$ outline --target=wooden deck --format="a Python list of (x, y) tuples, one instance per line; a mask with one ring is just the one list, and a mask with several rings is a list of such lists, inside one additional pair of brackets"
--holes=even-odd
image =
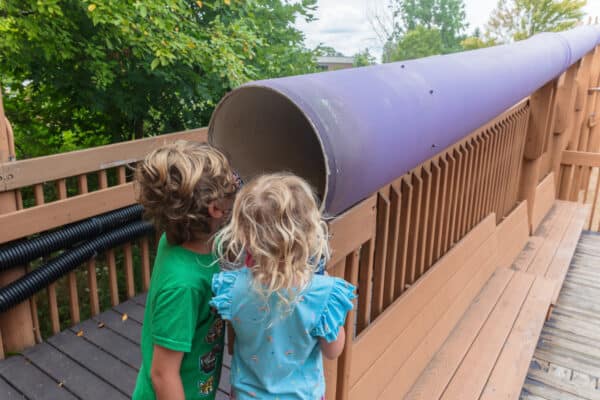
[(545, 324), (527, 376), (521, 396), (525, 400), (559, 400), (600, 399), (599, 379), (600, 375), (600, 352), (598, 344), (600, 340), (600, 235), (596, 233), (584, 232), (580, 239), (559, 297), (550, 318)]
[[(130, 398), (134, 388), (138, 371), (141, 364), (140, 339), (145, 301), (145, 294), (120, 304), (114, 308), (57, 335), (19, 355), (12, 356), (0, 362), (0, 399), (5, 400), (20, 399), (51, 400), (66, 399), (101, 400), (126, 399)], [(216, 398), (220, 400), (228, 399), (230, 356), (225, 354), (224, 367), (222, 372), (220, 388)]]
[[(593, 346), (593, 341), (600, 338), (600, 315), (594, 321), (593, 312), (600, 311), (600, 236), (585, 234), (578, 243), (587, 208), (571, 203), (558, 201), (553, 204), (533, 236), (529, 236), (524, 204), (520, 206), (498, 227), (492, 214), (460, 242), (422, 279), (414, 285), (422, 290), (409, 290), (380, 321), (386, 332), (401, 330), (397, 340), (390, 345), (381, 344), (381, 336), (373, 336), (384, 352), (375, 365), (361, 374), (359, 367), (352, 370), (354, 383), (349, 399), (377, 398), (384, 399), (518, 399), (557, 286), (561, 285), (576, 247), (577, 251), (554, 314), (545, 327), (522, 395), (531, 400), (577, 399), (581, 398), (600, 399), (600, 391), (596, 390), (600, 373), (600, 353)], [(145, 296), (139, 296), (57, 335), (21, 354), (0, 362), (0, 399), (127, 399), (131, 395), (141, 360), (139, 345), (145, 302)], [(230, 357), (227, 353), (217, 399), (228, 399)], [(372, 357), (372, 348), (360, 347), (361, 341), (370, 341), (371, 330), (356, 340), (354, 357)], [(564, 388), (576, 387), (576, 382), (587, 382), (581, 391), (599, 396), (567, 397)], [(541, 391), (561, 391), (556, 397), (533, 397)], [(568, 382), (557, 381), (556, 375), (568, 369)], [(542, 385), (552, 378), (560, 383), (559, 389)], [(578, 305), (597, 295), (596, 304)], [(562, 336), (548, 336), (560, 331)], [(569, 343), (571, 337), (579, 338)]]

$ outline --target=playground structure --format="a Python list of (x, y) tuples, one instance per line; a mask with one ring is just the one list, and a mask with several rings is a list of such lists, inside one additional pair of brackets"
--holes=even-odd
[[(252, 83), (228, 94), (214, 113), (210, 127), (20, 162), (15, 160), (10, 125), (0, 111), (0, 242), (6, 244), (134, 204), (133, 186), (127, 169), (159, 144), (178, 139), (210, 141), (226, 150), (244, 177), (285, 168), (305, 177), (315, 186), (330, 220), (333, 254), (328, 273), (346, 278), (358, 287), (358, 305), (348, 318), (346, 350), (337, 361), (326, 363), (327, 399), (402, 398), (518, 398), (543, 324), (558, 296), (582, 229), (599, 231), (598, 194), (600, 187), (600, 126), (597, 122), (600, 69), (600, 29), (589, 26), (558, 34), (543, 34), (513, 45), (386, 65)], [(64, 339), (63, 329), (81, 325), (81, 309), (102, 324), (101, 311), (148, 290), (154, 236), (142, 236), (87, 262), (0, 315), (0, 350), (6, 355), (43, 343), (42, 326)], [(26, 265), (9, 269), (0, 266), (0, 286), (5, 288), (34, 268)], [(69, 330), (71, 340), (91, 341), (84, 330)], [(110, 305), (101, 304), (98, 289), (110, 292)], [(0, 383), (12, 383), (0, 364)], [(65, 390), (77, 397), (77, 390), (65, 381)], [(91, 369), (84, 360), (70, 354), (72, 360)], [(125, 395), (127, 384), (117, 390)]]

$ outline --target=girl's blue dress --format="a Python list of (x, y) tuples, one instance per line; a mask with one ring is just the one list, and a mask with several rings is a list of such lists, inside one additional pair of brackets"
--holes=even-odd
[(211, 302), (223, 318), (230, 321), (236, 333), (231, 374), (231, 384), (238, 400), (254, 399), (303, 400), (318, 400), (324, 395), (325, 389), (321, 352), (318, 340), (320, 336), (329, 342), (335, 341), (348, 312), (353, 306), (355, 287), (342, 279), (316, 274), (306, 289), (298, 295), (295, 304), (291, 307), (281, 304), (278, 296), (274, 294), (267, 301), (252, 288), (252, 273), (247, 267), (232, 272), (222, 272), (213, 276), (212, 287), (215, 296)]

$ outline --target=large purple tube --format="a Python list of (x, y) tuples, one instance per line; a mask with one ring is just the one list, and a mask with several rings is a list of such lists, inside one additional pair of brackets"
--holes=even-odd
[(448, 55), (369, 67), (254, 82), (243, 86), (226, 95), (215, 110), (209, 126), (209, 140), (229, 153), (234, 165), (246, 179), (264, 172), (287, 170), (304, 177), (313, 184), (324, 203), (324, 210), (331, 215), (337, 215), (393, 180), (464, 137), (566, 70), (569, 66), (595, 47), (600, 40), (600, 30), (594, 27), (583, 27), (561, 33), (544, 33), (514, 44)]

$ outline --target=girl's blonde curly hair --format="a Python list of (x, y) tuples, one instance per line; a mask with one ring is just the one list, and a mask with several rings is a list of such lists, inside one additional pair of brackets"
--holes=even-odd
[(157, 230), (165, 232), (169, 243), (177, 245), (188, 241), (211, 236), (211, 218), (208, 212), (208, 207), (211, 202), (226, 198), (234, 195), (236, 187), (235, 179), (227, 159), (222, 153), (210, 145), (180, 140), (154, 150), (137, 166), (135, 174), (137, 200), (144, 206), (145, 216), (152, 220)]
[(279, 173), (258, 177), (241, 189), (234, 204), (230, 222), (217, 235), (216, 244), (217, 252), (223, 261), (223, 265), (227, 265), (232, 256), (238, 263), (243, 261), (244, 253), (248, 250), (254, 261), (254, 266), (249, 266), (253, 273), (253, 287), (267, 299), (275, 292), (287, 306), (293, 303), (297, 294), (309, 283), (322, 258), (329, 260), (328, 231), (327, 226), (322, 219), (313, 190), (303, 179), (291, 174)]

